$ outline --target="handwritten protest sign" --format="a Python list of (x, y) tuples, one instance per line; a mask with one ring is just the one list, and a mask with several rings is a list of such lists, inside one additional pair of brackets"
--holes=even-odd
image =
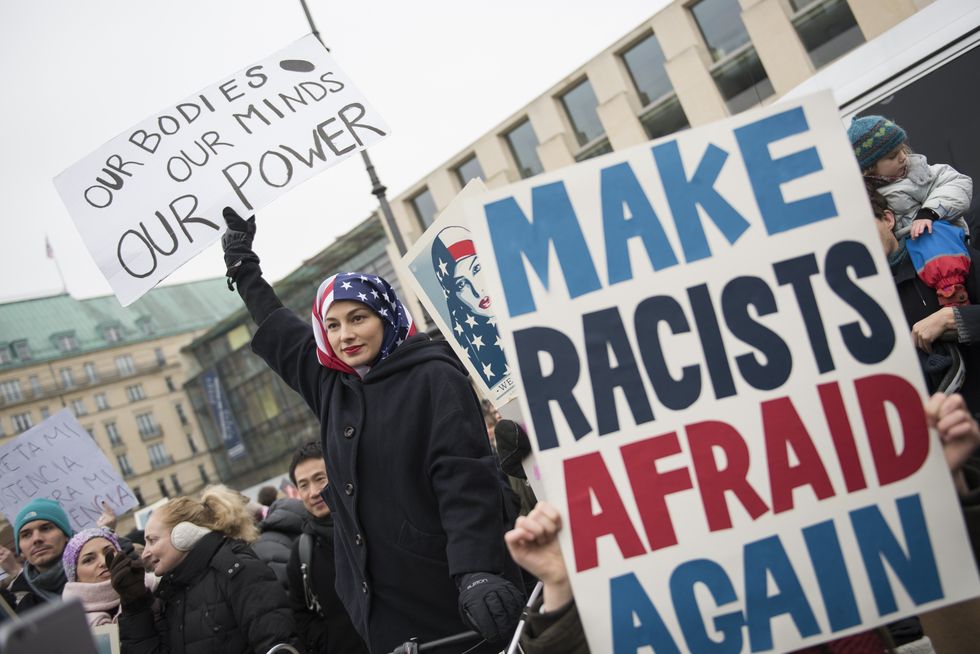
[(783, 652), (835, 638), (980, 594), (976, 568), (940, 445), (926, 426), (922, 377), (854, 157), (829, 93), (758, 110), (489, 192), (468, 206), (469, 223), (484, 259), (508, 351), (548, 497), (566, 516), (561, 542), (592, 652), (625, 652)]
[(482, 261), (474, 246), (464, 213), (464, 202), (486, 192), (486, 187), (480, 179), (473, 179), (440, 214), (401, 260), (410, 273), (407, 277), (412, 288), (483, 394), (498, 408), (514, 397), (514, 384), (496, 325), (496, 306), (488, 293), (482, 270)]
[(67, 513), (73, 528), (77, 530), (95, 526), (102, 511), (101, 502), (105, 500), (118, 516), (139, 504), (131, 490), (118, 474), (88, 433), (75, 419), (67, 408), (54, 414), (38, 425), (0, 446), (0, 512), (12, 523), (22, 507), (33, 499), (46, 498), (58, 501)]
[(60, 174), (54, 182), (87, 247), (121, 303), (126, 306), (219, 238), (225, 227), (220, 212), (228, 205), (247, 217), (292, 187), (383, 138), (388, 132), (387, 126), (312, 34), (269, 57), (216, 83), (132, 127)]

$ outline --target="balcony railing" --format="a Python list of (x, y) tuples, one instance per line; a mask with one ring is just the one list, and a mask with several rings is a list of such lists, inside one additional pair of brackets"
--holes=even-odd
[(153, 470), (155, 470), (172, 465), (173, 463), (173, 458), (170, 454), (166, 456), (155, 460), (151, 460), (151, 466)]
[(69, 385), (61, 381), (20, 388), (20, 398), (14, 399), (0, 395), (0, 408), (8, 408), (24, 403), (49, 398), (67, 393), (72, 393), (118, 381), (161, 370), (171, 365), (177, 365), (179, 361), (175, 358), (171, 361), (160, 361), (155, 359), (147, 361), (135, 363), (133, 369), (124, 373), (115, 368), (107, 368), (99, 370), (95, 379), (84, 378), (80, 379), (76, 378)]
[(155, 424), (152, 428), (140, 428), (139, 432), (141, 439), (145, 441), (160, 437), (163, 435), (163, 431), (161, 427)]

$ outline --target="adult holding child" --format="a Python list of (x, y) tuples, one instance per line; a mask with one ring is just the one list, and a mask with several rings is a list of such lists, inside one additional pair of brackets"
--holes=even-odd
[[(114, 556), (109, 563), (112, 586), (121, 598), (120, 635), (123, 650), (132, 653), (241, 654), (267, 651), (277, 644), (295, 641), (293, 620), (285, 593), (271, 569), (255, 556), (248, 544), (258, 538), (257, 528), (246, 506), (247, 500), (237, 492), (220, 485), (206, 488), (199, 499), (184, 497), (174, 499), (154, 511), (145, 528), (145, 547), (141, 563), (121, 555)], [(145, 587), (143, 563), (162, 579), (153, 594)], [(159, 601), (162, 620), (155, 620), (153, 603)]]
[[(311, 319), (303, 320), (284, 307), (262, 275), (252, 244), (256, 226), (226, 207), (224, 216), (229, 229), (223, 239), (227, 269), (257, 327), (251, 346), (307, 403), (319, 418), (329, 484), (323, 494), (334, 520), (336, 589), (359, 633), (373, 652), (389, 652), (413, 635), (426, 642), (474, 628), (490, 643), (503, 643), (517, 624), (523, 605), (519, 571), (506, 554), (502, 538), (506, 528), (502, 476), (493, 458), (480, 406), (463, 368), (447, 343), (416, 334), (413, 320), (388, 283), (375, 275), (342, 272), (323, 281), (316, 295)], [(485, 644), (472, 652), (497, 652), (500, 648)]]

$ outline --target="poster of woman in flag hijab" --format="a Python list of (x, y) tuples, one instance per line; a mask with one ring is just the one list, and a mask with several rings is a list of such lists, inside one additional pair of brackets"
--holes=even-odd
[(403, 260), (410, 273), (409, 282), (428, 312), (488, 399), (499, 408), (513, 396), (513, 382), (496, 324), (494, 300), (488, 295), (481, 270), (482, 264), (463, 216), (463, 204), (467, 198), (486, 192), (486, 187), (478, 180), (473, 180), (445, 209), (405, 256)]

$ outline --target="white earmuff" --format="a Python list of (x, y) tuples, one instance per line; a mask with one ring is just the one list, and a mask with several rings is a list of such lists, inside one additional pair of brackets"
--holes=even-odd
[(210, 529), (186, 521), (181, 522), (174, 526), (171, 532), (170, 538), (173, 545), (177, 550), (185, 552), (190, 550), (206, 535), (212, 531)]

